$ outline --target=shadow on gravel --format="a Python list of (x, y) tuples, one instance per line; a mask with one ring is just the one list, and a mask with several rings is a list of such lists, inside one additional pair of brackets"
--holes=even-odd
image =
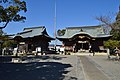
[(47, 55), (43, 55), (41, 56), (20, 56), (22, 57), (18, 56), (20, 57), (10, 56), (0, 56), (0, 63), (11, 63), (12, 59), (18, 58), (22, 61), (32, 62), (36, 62), (42, 60), (61, 60), (63, 58), (67, 58), (65, 57), (53, 55), (49, 56)]
[(46, 55), (42, 56), (31, 56), (26, 58), (29, 59), (38, 59), (45, 60), (49, 59), (56, 60), (62, 60), (60, 59), (65, 58), (67, 57), (55, 56), (49, 56)]
[[(65, 70), (68, 69), (66, 68), (73, 67), (69, 64), (64, 64), (56, 62), (33, 62), (31, 63), (0, 63), (0, 79), (3, 80), (62, 80), (66, 77), (62, 74), (66, 74), (70, 71)], [(71, 78), (70, 80), (74, 78), (70, 77)]]

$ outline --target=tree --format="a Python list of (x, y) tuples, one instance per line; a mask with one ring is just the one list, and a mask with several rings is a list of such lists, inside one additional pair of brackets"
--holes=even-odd
[[(7, 23), (14, 21), (12, 22), (16, 22), (23, 21), (27, 18), (21, 15), (20, 14), (21, 10), (22, 11), (26, 12), (27, 10), (26, 6), (26, 2), (25, 1), (15, 0), (3, 0), (3, 4), (1, 1), (0, 6), (0, 23), (5, 25), (1, 26), (0, 25), (0, 29), (6, 28), (5, 27), (9, 24)], [(10, 5), (6, 7), (5, 4), (9, 4)]]
[(114, 36), (111, 38), (114, 40), (119, 40), (120, 38), (120, 34), (119, 36), (120, 32), (120, 8), (119, 6), (119, 11), (116, 16), (116, 20), (114, 21), (113, 22), (110, 16), (104, 16), (96, 17), (96, 20), (100, 21), (106, 28), (106, 30), (109, 26), (111, 29), (110, 34)]
[(14, 48), (18, 45), (17, 44), (14, 40), (8, 40), (3, 43), (3, 47), (7, 47)]
[[(20, 14), (21, 11), (26, 12), (27, 10), (26, 6), (26, 2), (25, 1), (15, 0), (0, 0), (0, 25), (1, 23), (0, 28), (0, 41), (1, 41), (0, 45), (1, 43), (0, 48), (1, 46), (0, 50), (1, 48), (0, 53), (3, 53), (1, 52), (2, 50), (3, 45), (2, 47), (3, 43), (4, 44), (5, 48), (7, 45), (8, 47), (14, 44), (14, 42), (9, 40), (7, 36), (3, 35), (4, 32), (1, 30), (4, 28), (9, 24), (7, 23), (14, 22), (18, 22), (23, 21), (23, 23), (25, 19), (26, 21), (26, 17), (21, 15)], [(2, 42), (6, 42), (4, 43)]]
[(117, 13), (115, 21), (112, 21), (110, 16), (104, 16), (96, 17), (97, 20), (101, 22), (102, 22), (102, 23), (106, 28), (107, 30), (107, 27), (110, 27), (111, 29), (110, 33), (112, 36), (111, 40), (105, 42), (104, 45), (107, 47), (111, 48), (120, 47), (120, 6), (119, 8), (119, 12)]
[(110, 49), (114, 49), (116, 47), (120, 47), (120, 41), (116, 40), (109, 40), (105, 42), (104, 41), (104, 46)]
[(57, 32), (58, 37), (59, 36), (63, 36), (64, 35), (66, 30), (64, 29), (60, 30), (60, 28)]
[(3, 3), (9, 2), (8, 1), (8, 0), (0, 0), (0, 3), (4, 2)]

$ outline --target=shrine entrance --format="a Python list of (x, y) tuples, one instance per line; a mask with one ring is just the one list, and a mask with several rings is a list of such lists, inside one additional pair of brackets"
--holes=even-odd
[(82, 51), (89, 50), (90, 43), (87, 41), (78, 41), (78, 43), (76, 43), (76, 50), (79, 51), (79, 50)]

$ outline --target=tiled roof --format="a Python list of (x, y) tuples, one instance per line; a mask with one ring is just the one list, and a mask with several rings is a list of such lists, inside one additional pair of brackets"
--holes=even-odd
[(70, 27), (66, 28), (66, 31), (64, 35), (62, 36), (57, 36), (57, 38), (71, 38), (76, 35), (81, 34), (86, 34), (94, 38), (103, 37), (109, 37), (110, 35), (109, 34), (105, 34), (103, 28), (100, 26), (86, 26), (82, 27)]
[(39, 26), (41, 27), (36, 27), (28, 28), (24, 28), (22, 32), (18, 33), (15, 35), (14, 36), (14, 37), (19, 36), (23, 37), (21, 38), (25, 38), (32, 37), (39, 36), (43, 35), (49, 38), (54, 39), (52, 38), (48, 35), (45, 27), (43, 26)]

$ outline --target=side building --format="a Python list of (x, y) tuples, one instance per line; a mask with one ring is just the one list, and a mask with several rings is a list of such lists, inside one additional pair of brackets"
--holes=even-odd
[(17, 42), (18, 46), (18, 51), (21, 52), (27, 52), (38, 51), (42, 52), (43, 51), (48, 51), (49, 42), (52, 42), (50, 41), (55, 39), (51, 37), (50, 37), (47, 32), (45, 26), (42, 26), (38, 27), (34, 27), (28, 28), (24, 28), (22, 32), (18, 33), (13, 36), (12, 36), (15, 41)]
[(61, 41), (62, 41), (64, 47), (66, 51), (78, 52), (79, 51), (90, 51), (91, 49), (95, 51), (100, 51), (104, 50), (103, 41), (109, 40), (108, 39), (112, 36), (110, 35), (105, 33), (103, 27), (99, 26), (87, 26), (83, 27), (69, 27), (65, 29), (65, 34), (62, 36), (57, 36), (57, 39)]

